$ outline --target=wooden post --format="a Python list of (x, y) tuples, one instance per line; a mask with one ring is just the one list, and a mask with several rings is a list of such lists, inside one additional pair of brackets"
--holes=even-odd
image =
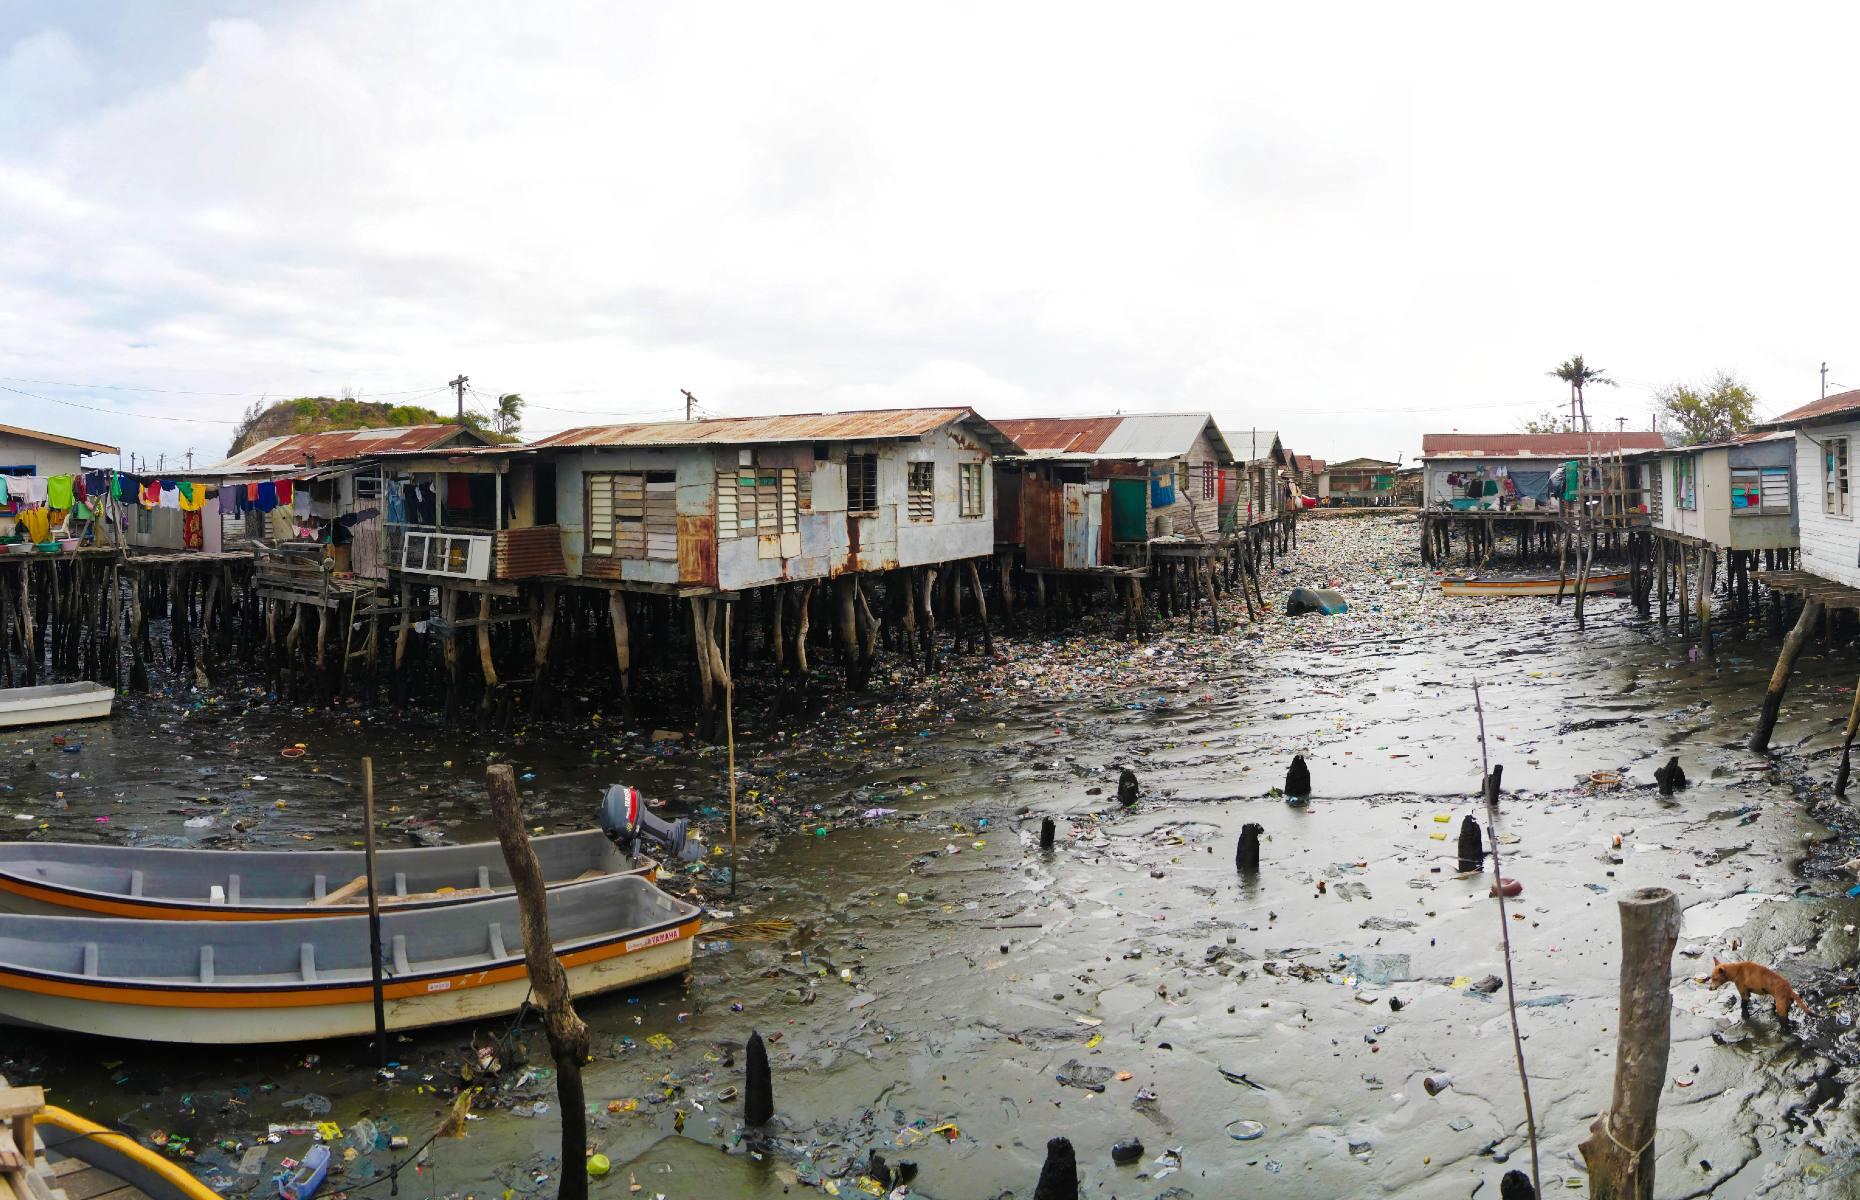
[(608, 604), (622, 698), (623, 714), (630, 719), (631, 713), (630, 684), (631, 664), (630, 634), (625, 592), (613, 591), (608, 593)]
[(967, 574), (977, 607), (983, 639), (985, 653), (992, 659), (994, 650), (986, 600), (978, 566), (975, 559), (969, 559), (967, 563)]
[(492, 814), (518, 902), (529, 984), (544, 1014), (546, 1032), (557, 1071), (558, 1107), (562, 1133), (559, 1197), (563, 1200), (585, 1200), (588, 1194), (586, 1106), (581, 1070), (589, 1055), (589, 1029), (575, 1012), (565, 971), (555, 954), (549, 930), (547, 897), (543, 875), (525, 828), (513, 767), (503, 762), (487, 767)]
[(1803, 646), (1811, 636), (1823, 610), (1823, 601), (1806, 597), (1800, 617), (1784, 641), (1765, 696), (1758, 726), (1749, 743), (1749, 749), (1756, 753), (1766, 753), (1795, 661)]
[(736, 896), (739, 868), (737, 780), (735, 769), (733, 707), (733, 685), (731, 677), (731, 631), (733, 605), (724, 605), (723, 664), (723, 681), (727, 750), (728, 789), (730, 809), (731, 867), (730, 896), (733, 900)]
[(1834, 790), (1837, 795), (1844, 795), (1849, 781), (1852, 745), (1860, 728), (1860, 681), (1857, 681), (1849, 717), (1845, 728), (1842, 746), (1842, 754)]
[(1715, 549), (1709, 546), (1700, 547), (1698, 555), (1699, 567), (1699, 576), (1697, 592), (1697, 614), (1701, 640), (1701, 651), (1708, 660), (1713, 654), (1711, 631), (1711, 601), (1715, 571)]
[(534, 647), (530, 710), (533, 714), (541, 712), (547, 688), (548, 660), (556, 617), (557, 599), (557, 585), (547, 582), (541, 587), (540, 610), (533, 638)]
[(1675, 894), (1667, 888), (1642, 888), (1618, 901), (1623, 939), (1620, 981), (1616, 1070), (1611, 1105), (1590, 1126), (1590, 1135), (1579, 1146), (1590, 1176), (1591, 1195), (1599, 1200), (1651, 1200), (1654, 1190), (1655, 1138), (1659, 1100), (1664, 1086), (1670, 1041), (1671, 999), (1670, 966), (1680, 931), (1682, 911)]
[(365, 847), (365, 871), (369, 916), (372, 996), (378, 1069), (385, 1070), (388, 1062), (382, 968), (381, 923), (376, 862), (376, 815), (371, 757), (363, 756), (362, 763), (364, 790)]
[(1666, 554), (1667, 539), (1655, 534), (1655, 552), (1657, 584), (1660, 619), (1663, 630), (1668, 620), (1668, 567)]

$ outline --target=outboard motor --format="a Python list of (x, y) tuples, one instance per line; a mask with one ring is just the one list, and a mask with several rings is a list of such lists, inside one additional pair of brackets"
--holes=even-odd
[(669, 823), (649, 813), (638, 790), (624, 785), (613, 785), (605, 793), (601, 809), (601, 825), (608, 837), (637, 857), (642, 839), (650, 840), (681, 861), (697, 861), (703, 857), (703, 846), (689, 837), (689, 819), (682, 818)]

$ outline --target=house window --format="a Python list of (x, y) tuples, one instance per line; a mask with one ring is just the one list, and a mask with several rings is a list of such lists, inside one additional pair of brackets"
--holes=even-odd
[(983, 463), (961, 463), (959, 467), (959, 515), (964, 518), (980, 518), (984, 511)]
[(590, 556), (677, 561), (676, 481), (673, 471), (593, 473), (587, 475), (587, 552)]
[(152, 534), (152, 509), (144, 508), (137, 505), (137, 532), (144, 535)]
[(1200, 468), (1201, 480), (1201, 498), (1205, 500), (1212, 500), (1216, 498), (1218, 493), (1218, 466), (1212, 462), (1202, 463)]
[(1785, 467), (1736, 467), (1731, 470), (1732, 512), (1734, 516), (1749, 516), (1787, 514), (1791, 511), (1792, 490), (1789, 469)]
[(1674, 486), (1676, 506), (1682, 510), (1696, 510), (1696, 457), (1684, 456), (1674, 459)]
[(775, 536), (798, 533), (797, 473), (793, 468), (743, 467), (718, 474), (717, 525), (719, 539), (746, 536)]
[(930, 522), (934, 520), (935, 484), (935, 464), (931, 462), (913, 461), (908, 464), (908, 517), (912, 522)]
[(878, 456), (871, 453), (850, 453), (847, 457), (846, 479), (847, 483), (847, 511), (854, 515), (875, 515), (877, 510), (877, 478)]
[(382, 495), (382, 476), (379, 468), (357, 471), (354, 477), (354, 497), (357, 508), (368, 506), (363, 502), (378, 502)]
[(1826, 439), (1822, 444), (1824, 468), (1824, 511), (1829, 514), (1845, 517), (1851, 515), (1849, 493), (1849, 439), (1844, 437)]

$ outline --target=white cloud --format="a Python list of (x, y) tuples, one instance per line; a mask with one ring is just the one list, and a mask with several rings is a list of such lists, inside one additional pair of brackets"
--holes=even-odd
[[(1820, 358), (1843, 359), (1854, 251), (1844, 221), (1857, 170), (1845, 153), (1844, 13), (1752, 24), (1745, 10), (1697, 8), (1682, 27), (1613, 8), (1561, 10), (1554, 21), (1482, 6), (1423, 13), (1375, 6), (1132, 9), (1097, 5), (869, 6), (376, 5), (328, 0), (271, 15), (173, 24), (186, 65), (156, 74), (63, 27), (57, 5), (0, 55), (0, 375), (254, 394), (435, 389), (455, 371), (534, 400), (533, 428), (678, 407), (682, 386), (724, 413), (962, 399), (995, 414), (1208, 407), (1233, 426), (1279, 428), (1294, 448), (1333, 458), (1414, 451), (1425, 428), (1504, 429), (1560, 396), (1546, 368), (1579, 350), (1629, 385), (1595, 398), (1601, 414), (1643, 416), (1651, 387), (1721, 365), (1744, 370), (1777, 410), (1809, 397)], [(244, 398), (38, 390), (148, 414), (232, 420)], [(119, 436), (153, 451), (223, 440), (224, 430), (129, 417)], [(145, 80), (99, 101), (98, 78)]]

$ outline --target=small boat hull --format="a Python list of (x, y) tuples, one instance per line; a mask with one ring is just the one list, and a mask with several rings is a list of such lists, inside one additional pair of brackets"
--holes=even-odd
[(114, 697), (114, 690), (99, 684), (83, 682), (0, 690), (0, 728), (19, 727), (97, 719), (110, 716)]
[[(254, 921), (341, 917), (367, 914), (366, 890), (354, 884), (365, 870), (362, 851), (245, 851), (40, 842), (0, 843), (0, 912), (167, 920)], [(449, 907), (508, 893), (509, 877), (498, 842), (455, 846), (396, 848), (377, 854), (377, 873), (383, 911), (415, 911)], [(630, 859), (599, 829), (532, 838), (546, 884), (552, 888), (597, 874), (635, 874), (656, 882), (658, 864), (649, 858)], [(217, 903), (210, 896), (215, 886), (223, 896)]]
[[(113, 1183), (135, 1189), (151, 1200), (224, 1200), (220, 1195), (179, 1166), (130, 1138), (62, 1108), (48, 1105), (34, 1115), (34, 1128), (46, 1152), (113, 1178)], [(46, 1182), (48, 1188), (58, 1188), (63, 1181), (56, 1172)], [(119, 1194), (113, 1189), (99, 1194), (106, 1196)]]
[[(0, 1023), (145, 1041), (198, 1044), (262, 1044), (368, 1035), (374, 1028), (367, 917), (249, 923), (0, 916)], [(517, 1010), (530, 993), (515, 897), (503, 896), (449, 909), (383, 914), (385, 1016), (394, 1032), (504, 1016)], [(575, 998), (591, 996), (683, 973), (690, 965), (700, 910), (635, 876), (610, 876), (549, 891), (551, 937)]]
[[(1575, 595), (1579, 589), (1574, 576), (1560, 583), (1557, 577), (1506, 578), (1449, 577), (1441, 581), (1441, 593), (1446, 596), (1479, 596), (1494, 597), (1537, 596)], [(1628, 585), (1631, 576), (1626, 571), (1591, 574), (1586, 589), (1587, 593), (1613, 592)]]

